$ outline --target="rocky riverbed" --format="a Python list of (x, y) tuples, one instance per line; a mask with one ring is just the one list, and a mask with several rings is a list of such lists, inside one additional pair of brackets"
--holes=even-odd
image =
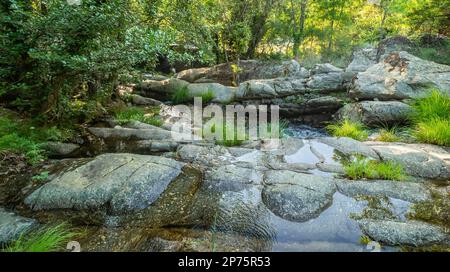
[[(385, 49), (383, 57), (375, 54), (372, 48), (356, 53), (351, 65), (346, 70), (323, 63), (308, 71), (293, 60), (277, 65), (261, 66), (254, 62), (243, 62), (244, 73), (238, 86), (230, 86), (232, 77), (225, 66), (184, 71), (173, 78), (146, 79), (140, 86), (122, 87), (124, 91), (134, 90), (132, 104), (160, 106), (161, 127), (136, 122), (120, 125), (112, 119), (86, 129), (93, 140), (88, 147), (75, 144), (50, 143), (48, 148), (57, 159), (51, 160), (40, 169), (51, 173), (47, 181), (26, 183), (30, 177), (21, 173), (2, 172), (0, 220), (0, 244), (7, 244), (35, 226), (67, 221), (86, 232), (79, 240), (82, 251), (368, 251), (367, 241), (379, 242), (382, 251), (420, 250), (433, 248), (450, 249), (449, 210), (450, 153), (448, 148), (425, 144), (409, 143), (360, 142), (349, 138), (330, 137), (323, 129), (324, 120), (351, 118), (371, 126), (380, 122), (401, 123), (410, 110), (405, 100), (421, 96), (425, 86), (432, 85), (450, 93), (450, 67), (419, 59), (403, 51), (391, 52)], [(173, 141), (170, 128), (178, 119), (173, 107), (164, 103), (179, 86), (184, 87), (194, 96), (213, 90), (213, 103), (264, 104), (278, 104), (290, 123), (281, 140), (245, 141), (241, 146), (227, 147), (204, 141)], [(362, 155), (377, 161), (393, 161), (405, 166), (408, 181), (374, 180), (349, 180), (344, 174), (344, 163), (357, 154)], [(421, 211), (430, 207), (435, 210), (424, 217)]]

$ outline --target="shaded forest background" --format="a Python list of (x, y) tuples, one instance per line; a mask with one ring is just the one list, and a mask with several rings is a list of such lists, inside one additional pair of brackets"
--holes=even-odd
[[(385, 38), (400, 35), (405, 36), (419, 43), (423, 41), (424, 34), (436, 34), (448, 36), (450, 32), (450, 0), (201, 0), (67, 0), (3, 0), (1, 4), (0, 25), (0, 100), (3, 105), (30, 115), (40, 123), (85, 122), (104, 112), (103, 106), (114, 96), (115, 86), (121, 83), (139, 81), (139, 73), (160, 70), (162, 64), (179, 67), (207, 66), (219, 63), (255, 58), (273, 60), (294, 58), (307, 67), (320, 62), (329, 62), (342, 67), (347, 65), (355, 48), (376, 44)], [(438, 45), (445, 49), (443, 54), (431, 42), (429, 46), (423, 46), (416, 54), (424, 58), (449, 64), (448, 43)]]

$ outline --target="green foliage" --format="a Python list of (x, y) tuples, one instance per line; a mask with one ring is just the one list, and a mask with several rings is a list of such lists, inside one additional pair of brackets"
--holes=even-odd
[(422, 99), (417, 100), (413, 105), (414, 112), (412, 115), (411, 119), (413, 123), (413, 136), (415, 136), (417, 140), (421, 142), (446, 146), (450, 146), (450, 99), (449, 95), (438, 91), (439, 90), (433, 90), (430, 95)]
[(354, 180), (366, 178), (367, 179), (374, 179), (393, 180), (402, 181), (407, 178), (404, 169), (402, 165), (394, 162), (388, 161), (381, 162), (370, 160), (364, 157), (360, 156), (356, 156), (354, 160), (344, 165), (344, 170), (347, 177)]
[(332, 124), (327, 126), (326, 128), (329, 132), (331, 134), (336, 137), (347, 137), (352, 138), (359, 141), (363, 141), (367, 139), (368, 137), (368, 133), (363, 125), (359, 123), (352, 122), (348, 120), (345, 120), (337, 124)]
[(73, 133), (72, 129), (63, 128), (61, 129), (54, 126), (49, 127), (41, 126), (32, 120), (26, 119), (21, 119), (14, 117), (5, 115), (0, 117), (0, 151), (3, 150), (20, 153), (25, 155), (29, 163), (36, 164), (46, 159), (46, 155), (43, 149), (43, 144), (48, 141), (59, 141), (63, 142), (66, 141), (72, 137)]
[(450, 119), (450, 96), (447, 94), (438, 90), (432, 90), (428, 96), (424, 98), (417, 100), (412, 106), (414, 110), (412, 116), (412, 120), (416, 122), (416, 123), (433, 119), (437, 118), (442, 119)]
[(148, 124), (156, 126), (161, 126), (163, 122), (156, 117), (147, 115), (144, 109), (137, 107), (129, 107), (127, 108), (119, 111), (115, 113), (115, 119), (122, 125), (129, 123), (131, 121), (137, 121)]
[(205, 94), (204, 92), (201, 96), (202, 100), (202, 103), (206, 104), (210, 102), (215, 98), (214, 93), (213, 91), (209, 89)]
[(373, 241), (367, 236), (364, 235), (360, 237), (360, 244), (365, 245), (367, 245), (371, 242)]
[(63, 250), (66, 243), (79, 234), (79, 233), (73, 231), (66, 223), (63, 223), (58, 225), (38, 229), (30, 232), (30, 233), (21, 235), (18, 240), (17, 240), (3, 250), (5, 252), (50, 252), (59, 251)]
[(181, 104), (189, 102), (193, 99), (192, 98), (189, 93), (187, 86), (183, 86), (185, 87), (178, 88), (173, 94), (171, 99), (174, 104)]
[(32, 177), (32, 180), (35, 181), (41, 182), (46, 181), (47, 181), (49, 177), (49, 173), (48, 171), (44, 171), (39, 174)]
[(423, 121), (418, 123), (415, 130), (413, 134), (417, 139), (419, 141), (425, 143), (434, 144), (444, 146), (450, 146), (450, 119), (444, 119), (434, 118), (427, 121)]
[(397, 136), (397, 129), (395, 128), (389, 128), (385, 129), (381, 129), (379, 132), (379, 135), (377, 136), (375, 140), (377, 141), (386, 142), (398, 142), (400, 141), (400, 137)]

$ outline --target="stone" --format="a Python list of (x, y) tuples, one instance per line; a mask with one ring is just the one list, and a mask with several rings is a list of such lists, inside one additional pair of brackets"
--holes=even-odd
[(245, 100), (268, 98), (275, 98), (284, 97), (295, 94), (304, 92), (306, 89), (305, 84), (305, 80), (301, 79), (293, 78), (278, 78), (274, 79), (265, 79), (251, 80), (241, 83), (236, 93), (236, 100), (240, 101)]
[(364, 219), (358, 221), (359, 225), (364, 233), (372, 239), (385, 245), (400, 246), (404, 245), (417, 247), (434, 245), (438, 244), (449, 245), (450, 241), (450, 236), (444, 232), (441, 228), (427, 223), (416, 221), (412, 221), (402, 222), (386, 220), (378, 220)]
[(368, 68), (377, 63), (377, 49), (376, 49), (372, 47), (367, 47), (369, 48), (364, 48), (357, 50), (353, 53), (353, 56), (352, 61), (346, 69), (346, 73), (347, 73), (352, 77), (357, 74), (357, 73), (366, 71)]
[(200, 97), (210, 92), (213, 96), (212, 102), (224, 103), (225, 104), (230, 102), (234, 100), (236, 88), (230, 87), (225, 86), (217, 83), (197, 83), (195, 84), (189, 84), (187, 88), (190, 96), (193, 97)]
[(406, 123), (412, 111), (410, 106), (404, 103), (397, 101), (363, 101), (363, 102), (347, 104), (337, 112), (335, 116), (338, 121), (349, 120), (353, 122), (357, 122), (369, 126), (382, 126), (400, 124)]
[(432, 179), (439, 179), (446, 180), (450, 179), (450, 153), (443, 148), (436, 146), (424, 144), (387, 143), (377, 142), (366, 142), (366, 145), (379, 154), (380, 158), (385, 161), (388, 160), (397, 162), (403, 165), (407, 174), (418, 177)]
[(138, 88), (142, 96), (148, 97), (159, 100), (164, 100), (171, 99), (171, 97), (177, 90), (185, 88), (190, 84), (185, 81), (173, 78), (162, 80), (163, 81), (155, 80), (144, 80)]
[(317, 64), (313, 70), (312, 75), (306, 85), (308, 88), (313, 89), (319, 90), (322, 92), (327, 92), (343, 90), (344, 88), (344, 71), (341, 69), (334, 66), (330, 64)]
[[(240, 60), (237, 65), (240, 71), (237, 76), (230, 64), (224, 63), (208, 68), (200, 68), (183, 71), (177, 74), (177, 79), (178, 79), (192, 83), (208, 83), (215, 82), (227, 86), (232, 86), (241, 82), (258, 79), (270, 79), (282, 77), (305, 78), (309, 77), (309, 71), (299, 65), (300, 64), (294, 60), (290, 60), (281, 62), (271, 62), (252, 60)], [(235, 82), (237, 78), (239, 82)]]
[(256, 169), (240, 167), (236, 165), (225, 165), (221, 166), (215, 167), (208, 169), (205, 173), (205, 183), (208, 187), (214, 191), (241, 191), (249, 186), (258, 185), (262, 185), (263, 176), (262, 172)]
[(44, 144), (43, 148), (47, 151), (49, 156), (52, 157), (66, 158), (69, 157), (76, 155), (77, 151), (79, 151), (80, 147), (79, 145), (71, 143), (53, 142), (48, 142)]
[(414, 99), (423, 97), (428, 95), (430, 88), (436, 88), (445, 93), (450, 93), (450, 66), (439, 64), (429, 61), (423, 60), (406, 52), (398, 52), (389, 55), (379, 63), (372, 66), (365, 71), (358, 74), (349, 92), (350, 96), (362, 100), (376, 99), (383, 100), (391, 100)]
[(312, 175), (304, 174), (284, 170), (282, 171), (267, 171), (264, 181), (266, 185), (262, 192), (262, 198), (265, 205), (276, 215), (287, 220), (297, 222), (304, 222), (316, 217), (324, 210), (331, 205), (336, 188), (332, 179)]
[(430, 192), (421, 183), (378, 180), (369, 181), (361, 180), (356, 181), (340, 180), (336, 182), (339, 192), (350, 197), (354, 197), (362, 195), (377, 196), (381, 197), (385, 196), (402, 200), (414, 203), (429, 200), (431, 196)]
[(337, 138), (333, 137), (325, 137), (317, 139), (320, 142), (326, 144), (347, 155), (359, 154), (375, 159), (379, 160), (380, 158), (376, 152), (369, 146), (364, 143), (358, 141), (350, 138), (344, 137)]
[(25, 233), (30, 230), (37, 225), (37, 221), (33, 219), (26, 218), (15, 214), (13, 212), (9, 212), (2, 208), (0, 208), (0, 245), (5, 245), (19, 238), (21, 234)]
[(131, 96), (131, 100), (133, 104), (143, 106), (159, 106), (163, 104), (162, 102), (155, 99), (150, 98), (141, 96), (136, 94), (132, 94)]
[(184, 164), (171, 159), (160, 157), (129, 154), (103, 154), (91, 161), (73, 170), (60, 174), (48, 183), (40, 187), (25, 199), (25, 203), (34, 210), (72, 209), (77, 210), (105, 210), (114, 215), (118, 215), (144, 209), (157, 200), (171, 182), (181, 174)]

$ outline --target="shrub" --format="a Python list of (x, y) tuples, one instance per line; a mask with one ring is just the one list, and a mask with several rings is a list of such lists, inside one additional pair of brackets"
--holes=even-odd
[(352, 122), (347, 119), (337, 124), (332, 124), (327, 126), (326, 128), (333, 136), (338, 137), (347, 137), (352, 138), (359, 141), (363, 141), (367, 139), (368, 137), (368, 133), (365, 129), (365, 127), (361, 124), (356, 122)]
[(66, 222), (58, 225), (38, 229), (30, 232), (30, 233), (21, 235), (18, 240), (17, 240), (3, 250), (5, 252), (49, 252), (56, 251), (64, 249), (65, 244), (71, 239), (80, 234), (70, 229)]
[(407, 179), (403, 166), (397, 163), (391, 161), (387, 161), (381, 162), (370, 160), (367, 158), (361, 156), (357, 156), (354, 160), (344, 165), (344, 169), (346, 176), (353, 180), (366, 178), (369, 179), (397, 180), (400, 181)]

